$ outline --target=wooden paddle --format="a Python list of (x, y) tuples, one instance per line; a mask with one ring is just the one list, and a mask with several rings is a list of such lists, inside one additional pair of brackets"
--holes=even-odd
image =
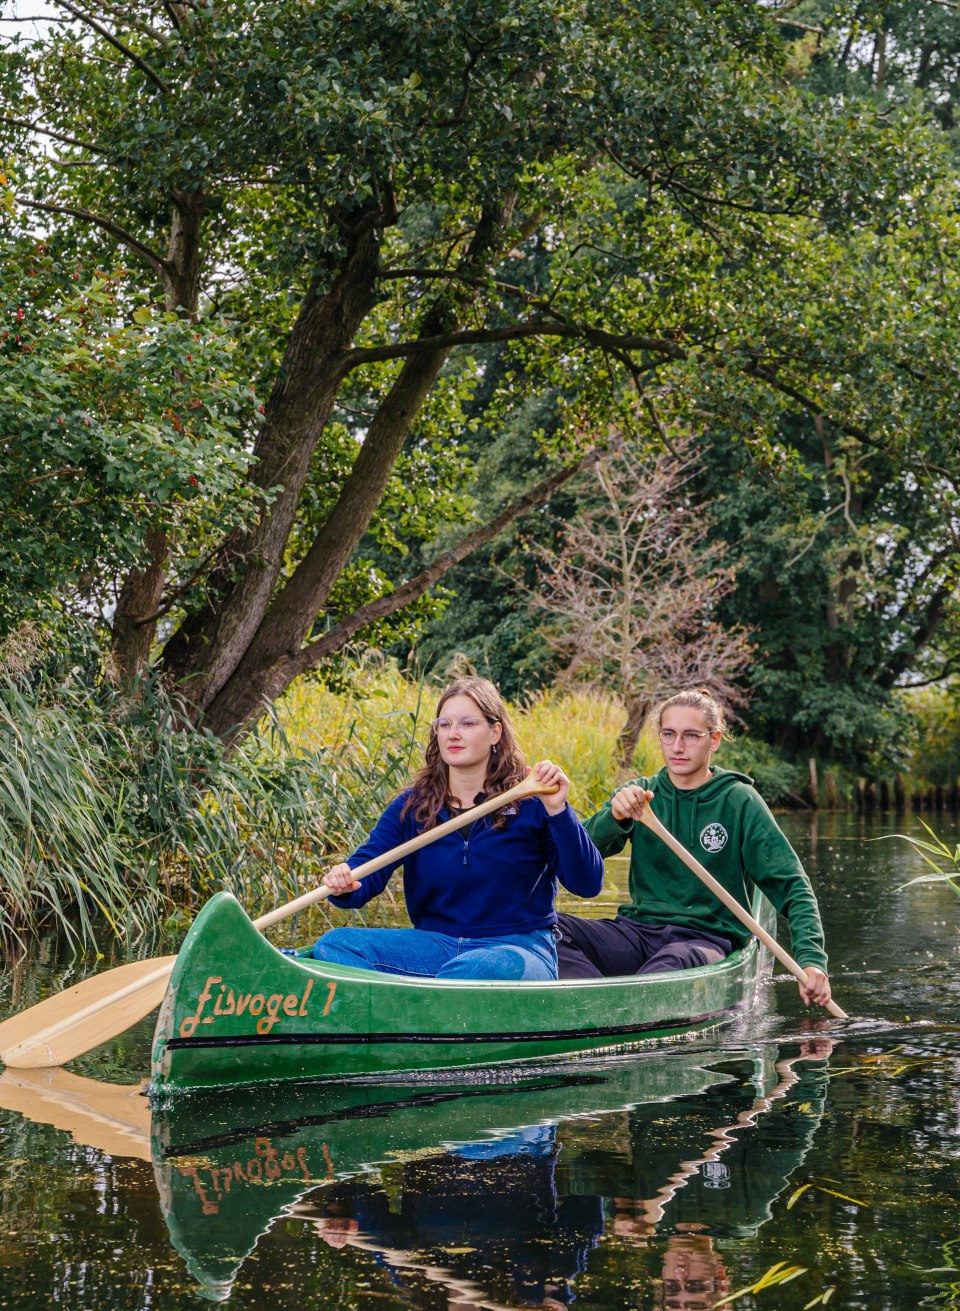
[[(130, 963), (101, 973), (35, 1005), (0, 1024), (0, 1059), (10, 1068), (37, 1068), (58, 1066), (111, 1039), (148, 1014), (161, 1003), (177, 956), (169, 956)], [(530, 796), (557, 792), (557, 784), (545, 784), (531, 775), (517, 785), (361, 865), (352, 872), (359, 879), (401, 860), (411, 853), (510, 804)], [(322, 885), (253, 921), (262, 930), (330, 896), (330, 889)]]
[[(639, 821), (660, 838), (674, 853), (714, 894), (771, 952), (800, 982), (806, 983), (806, 976), (802, 968), (763, 927), (667, 829), (652, 811), (648, 802), (643, 808)], [(838, 1018), (848, 1018), (845, 1012), (832, 1000), (824, 1007), (830, 1014)]]

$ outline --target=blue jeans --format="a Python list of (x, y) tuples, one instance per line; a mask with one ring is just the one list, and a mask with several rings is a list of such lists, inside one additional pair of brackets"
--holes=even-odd
[(531, 980), (555, 980), (558, 976), (557, 954), (554, 935), (550, 928), (521, 934), (481, 938), (460, 938), (428, 930), (343, 927), (327, 932), (314, 945), (312, 956), (319, 960), (405, 976), (450, 979)]

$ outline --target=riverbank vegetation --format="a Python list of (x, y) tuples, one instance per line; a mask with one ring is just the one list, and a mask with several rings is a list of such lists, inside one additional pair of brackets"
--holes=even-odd
[[(178, 706), (155, 680), (144, 682), (132, 696), (103, 675), (92, 652), (73, 651), (71, 662), (2, 678), (0, 693), (0, 943), (14, 951), (35, 931), (56, 924), (87, 949), (115, 935), (132, 945), (145, 932), (186, 921), (213, 891), (228, 887), (254, 912), (291, 899), (315, 883), (326, 866), (362, 839), (374, 819), (417, 767), (435, 700), (436, 684), (405, 675), (389, 662), (367, 659), (335, 690), (318, 682), (299, 683), (232, 752), (212, 734), (183, 727)], [(661, 757), (651, 726), (643, 731), (628, 769), (619, 764), (618, 733), (625, 711), (613, 697), (595, 692), (551, 690), (511, 708), (528, 761), (550, 756), (573, 775), (573, 803), (585, 814), (599, 806), (619, 779), (657, 771)], [(802, 794), (805, 769), (747, 735), (721, 746), (722, 765), (751, 774), (771, 804), (811, 804)], [(822, 778), (835, 805), (855, 804), (856, 779), (830, 770)], [(926, 794), (915, 787), (904, 790), (903, 805), (920, 804)]]

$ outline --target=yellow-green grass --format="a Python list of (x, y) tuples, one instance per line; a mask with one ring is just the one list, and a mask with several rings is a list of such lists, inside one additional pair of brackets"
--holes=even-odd
[[(286, 695), (278, 708), (279, 721), (290, 750), (311, 754), (322, 750), (349, 761), (354, 769), (366, 762), (377, 773), (388, 760), (406, 759), (410, 775), (420, 764), (439, 688), (409, 681), (398, 669), (385, 665), (361, 669), (348, 691), (336, 692), (315, 683), (301, 683)], [(561, 765), (572, 779), (571, 802), (585, 814), (595, 810), (625, 776), (654, 773), (662, 761), (655, 735), (649, 728), (642, 735), (629, 772), (618, 766), (616, 747), (625, 712), (613, 698), (583, 691), (549, 691), (525, 704), (508, 708), (528, 764), (547, 757)]]

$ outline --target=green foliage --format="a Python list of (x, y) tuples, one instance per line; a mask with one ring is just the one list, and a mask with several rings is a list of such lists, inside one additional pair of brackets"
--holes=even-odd
[(154, 314), (148, 306), (129, 312), (125, 274), (92, 271), (50, 253), (46, 245), (11, 233), (8, 221), (5, 234), (13, 239), (0, 269), (0, 429), (4, 434), (4, 457), (0, 471), (0, 509), (6, 528), (0, 543), (0, 634), (53, 606), (108, 607), (115, 582), (144, 560), (148, 533), (162, 531), (174, 545), (173, 576), (186, 581), (220, 532), (247, 521), (255, 505), (246, 477), (250, 459), (244, 438), (256, 405), (255, 396), (233, 376), (231, 336), (211, 321), (200, 328), (173, 314)]
[(769, 804), (793, 806), (803, 796), (807, 783), (807, 769), (805, 764), (772, 747), (760, 737), (747, 736), (730, 742), (723, 742), (715, 760), (719, 766), (746, 774), (753, 779), (757, 789)]
[(860, 452), (848, 465), (813, 426), (784, 425), (792, 446), (760, 476), (749, 452), (720, 433), (711, 436), (701, 478), (702, 493), (711, 497), (720, 541), (740, 543), (735, 590), (720, 604), (721, 619), (753, 628), (758, 646), (750, 677), (753, 689), (747, 723), (777, 747), (820, 755), (862, 772), (897, 770), (904, 761), (904, 719), (893, 685), (915, 663), (934, 614), (946, 626), (957, 605), (952, 598), (955, 563), (942, 551), (943, 516), (952, 512), (936, 497), (917, 499), (915, 478), (881, 453)]
[(899, 693), (899, 699), (906, 712), (908, 758), (906, 770), (915, 788), (933, 785), (951, 789), (960, 778), (960, 699), (956, 682), (944, 685), (904, 690)]

